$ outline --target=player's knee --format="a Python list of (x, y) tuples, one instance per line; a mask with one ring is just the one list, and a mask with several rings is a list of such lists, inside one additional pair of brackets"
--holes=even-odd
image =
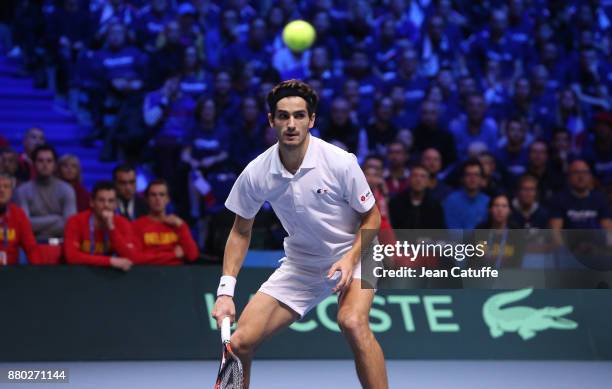
[(360, 338), (367, 335), (369, 328), (368, 317), (364, 315), (354, 312), (341, 310), (338, 314), (337, 321), (343, 333), (354, 338)]
[(254, 343), (248, 340), (241, 331), (237, 331), (230, 337), (230, 344), (233, 352), (237, 355), (242, 357), (247, 356), (252, 354), (254, 350)]

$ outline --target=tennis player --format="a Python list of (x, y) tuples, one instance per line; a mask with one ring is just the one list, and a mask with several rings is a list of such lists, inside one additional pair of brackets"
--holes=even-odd
[(281, 265), (260, 288), (244, 309), (230, 343), (232, 348), (243, 364), (246, 388), (248, 388), (251, 361), (258, 345), (268, 337), (302, 317), (324, 299), (333, 293), (339, 293), (339, 307), (337, 321), (353, 351), (359, 380), (364, 388), (388, 388), (387, 377), (382, 349), (370, 330), (368, 318), (374, 295), (374, 289), (361, 289), (360, 252), (362, 245), (369, 245), (379, 229), (380, 215), (371, 192), (355, 156), (311, 135), (309, 130), (314, 126), (318, 96), (310, 86), (298, 80), (287, 80), (275, 86), (267, 96), (269, 125), (277, 131), (278, 142), (250, 163), (236, 181), (224, 205), (236, 215), (225, 249), (223, 270), (212, 315), (219, 325), (225, 316), (235, 319), (234, 291), (237, 277), (249, 246), (254, 218), (263, 203), (268, 200), (288, 234), (284, 244), (286, 257), (281, 259)]

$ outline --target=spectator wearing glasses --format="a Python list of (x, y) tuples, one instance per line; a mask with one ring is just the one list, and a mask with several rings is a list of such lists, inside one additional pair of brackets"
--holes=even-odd
[(524, 175), (519, 179), (516, 193), (516, 197), (512, 201), (512, 211), (511, 218), (516, 225), (520, 228), (529, 229), (535, 228), (540, 229), (547, 229), (549, 216), (548, 210), (541, 205), (538, 201), (538, 179), (530, 175)]
[(593, 179), (590, 168), (586, 162), (582, 160), (575, 160), (570, 164), (567, 177), (568, 183), (568, 189), (558, 194), (553, 200), (553, 205), (551, 211), (550, 227), (555, 230), (568, 229), (598, 229), (602, 228), (612, 230), (612, 215), (608, 206), (605, 195), (597, 190), (593, 190)]

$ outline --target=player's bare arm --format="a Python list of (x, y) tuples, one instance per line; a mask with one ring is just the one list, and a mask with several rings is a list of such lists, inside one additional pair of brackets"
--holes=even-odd
[[(242, 265), (250, 243), (252, 228), (254, 219), (246, 219), (238, 215), (236, 215), (232, 228), (229, 234), (224, 253), (222, 278), (217, 299), (211, 315), (216, 319), (219, 328), (224, 317), (229, 316), (233, 323), (235, 319), (235, 306), (233, 300), (233, 291), (236, 278)], [(233, 283), (232, 285), (225, 285), (225, 283)], [(227, 293), (222, 292), (227, 289)]]
[(355, 239), (351, 249), (342, 258), (332, 265), (328, 273), (327, 277), (331, 279), (336, 271), (340, 271), (341, 276), (337, 284), (333, 289), (333, 292), (341, 292), (350, 285), (354, 268), (360, 259), (361, 247), (364, 245), (368, 246), (378, 233), (380, 227), (381, 217), (377, 206), (375, 204), (368, 212), (361, 214), (361, 222), (360, 227), (355, 236)]

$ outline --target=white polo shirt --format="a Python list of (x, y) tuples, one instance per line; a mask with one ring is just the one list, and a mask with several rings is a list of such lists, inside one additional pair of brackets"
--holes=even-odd
[(269, 202), (288, 234), (284, 242), (285, 253), (289, 261), (297, 261), (305, 265), (321, 265), (328, 264), (338, 259), (351, 248), (360, 224), (360, 214), (368, 211), (374, 206), (375, 201), (361, 169), (354, 155), (311, 135), (310, 140), (303, 162), (295, 175), (286, 170), (280, 159), (278, 147), (278, 143), (272, 146), (247, 165), (236, 181), (225, 203), (228, 209), (244, 218), (250, 219), (254, 217), (264, 202)]

